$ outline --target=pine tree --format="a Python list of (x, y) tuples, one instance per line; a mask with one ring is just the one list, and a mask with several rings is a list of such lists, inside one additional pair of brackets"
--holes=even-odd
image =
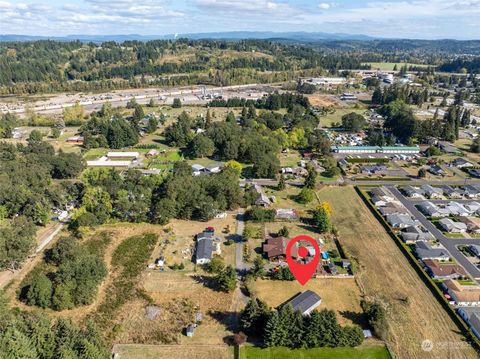
[(316, 183), (317, 173), (313, 167), (314, 166), (309, 166), (308, 169), (308, 174), (305, 180), (304, 184), (305, 188), (312, 189), (314, 189), (316, 185)]
[(265, 346), (269, 347), (273, 347), (281, 345), (280, 332), (281, 332), (279, 315), (277, 311), (273, 311), (270, 316), (267, 322), (265, 327), (264, 342)]
[(277, 188), (279, 191), (283, 191), (286, 187), (285, 175), (281, 174), (279, 180)]

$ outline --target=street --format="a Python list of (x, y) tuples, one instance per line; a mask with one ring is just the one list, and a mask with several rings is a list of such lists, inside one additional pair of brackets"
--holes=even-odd
[(451, 238), (447, 237), (429, 220), (415, 207), (415, 203), (406, 198), (395, 186), (389, 184), (388, 188), (395, 196), (410, 212), (425, 228), (431, 232), (434, 236), (450, 253), (455, 260), (464, 267), (467, 272), (476, 280), (480, 279), (480, 270), (467, 259), (456, 246), (463, 245), (480, 244), (480, 239), (458, 238)]

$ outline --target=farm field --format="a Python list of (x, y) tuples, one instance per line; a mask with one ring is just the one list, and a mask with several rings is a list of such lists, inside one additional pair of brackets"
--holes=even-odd
[(351, 108), (336, 108), (334, 113), (332, 114), (328, 114), (325, 116), (321, 116), (320, 119), (320, 123), (321, 127), (332, 127), (332, 125), (339, 122), (341, 123), (342, 116), (343, 116), (352, 112), (358, 113), (363, 115), (365, 113), (365, 109)]
[[(377, 69), (384, 71), (393, 71), (393, 70), (396, 64), (399, 71), (403, 65), (404, 67), (405, 63), (398, 63), (384, 62), (386, 63), (380, 62), (372, 62), (370, 63), (365, 63), (371, 65), (372, 70)], [(428, 67), (428, 65), (422, 64), (420, 64), (406, 63), (407, 67), (413, 66), (424, 67)]]
[(292, 358), (313, 359), (342, 359), (346, 358), (365, 359), (389, 359), (391, 357), (385, 347), (381, 345), (364, 345), (358, 348), (325, 348), (303, 349), (297, 349), (293, 350), (286, 348), (270, 348), (264, 349), (246, 346), (241, 348), (240, 353), (240, 359), (288, 359)]
[[(322, 188), (318, 193), (320, 199), (331, 203), (333, 210), (333, 220), (339, 231), (340, 240), (354, 257), (359, 260), (359, 270), (357, 274), (357, 281), (363, 295), (378, 298), (386, 303), (389, 326), (389, 334), (385, 341), (394, 356), (400, 358), (437, 358), (441, 357), (458, 358), (477, 358), (476, 352), (469, 345), (463, 342), (463, 338), (458, 332), (458, 328), (418, 276), (393, 240), (357, 195), (353, 187)], [(421, 349), (421, 342), (427, 339), (435, 343), (453, 343), (449, 346), (434, 347), (432, 351), (426, 352)]]
[(266, 302), (270, 307), (276, 307), (284, 303), (300, 292), (307, 290), (312, 290), (320, 296), (322, 301), (320, 306), (316, 309), (320, 310), (324, 309), (335, 310), (338, 321), (341, 325), (350, 325), (355, 324), (365, 327), (365, 319), (360, 304), (360, 291), (353, 278), (312, 278), (304, 287), (296, 281), (257, 280), (252, 285), (257, 296)]
[(175, 345), (138, 345), (134, 344), (122, 345), (119, 344), (114, 346), (114, 352), (119, 354), (120, 359), (168, 359), (172, 358), (179, 359), (202, 359), (206, 358), (225, 359), (233, 359), (233, 348), (226, 345), (185, 345), (181, 346)]

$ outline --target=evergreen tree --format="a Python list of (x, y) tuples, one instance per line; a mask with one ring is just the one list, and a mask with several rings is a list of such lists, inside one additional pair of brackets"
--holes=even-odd
[(316, 185), (316, 183), (317, 173), (313, 167), (314, 166), (308, 166), (308, 174), (305, 180), (304, 184), (305, 188), (312, 189), (314, 189)]
[(284, 174), (281, 174), (279, 180), (277, 188), (279, 191), (283, 191), (286, 187), (286, 183)]

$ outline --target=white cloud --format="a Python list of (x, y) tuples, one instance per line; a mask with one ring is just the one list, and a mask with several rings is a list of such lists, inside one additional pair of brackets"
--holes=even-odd
[(284, 16), (291, 16), (299, 13), (299, 10), (288, 4), (289, 3), (264, 0), (195, 0), (194, 2), (197, 7), (204, 11), (210, 11), (231, 14), (241, 15), (241, 13), (248, 13), (251, 15), (255, 15), (262, 16), (266, 14), (283, 17)]
[(327, 10), (337, 6), (337, 4), (335, 3), (327, 3), (323, 2), (319, 4), (318, 3), (318, 8), (322, 9), (323, 10)]

